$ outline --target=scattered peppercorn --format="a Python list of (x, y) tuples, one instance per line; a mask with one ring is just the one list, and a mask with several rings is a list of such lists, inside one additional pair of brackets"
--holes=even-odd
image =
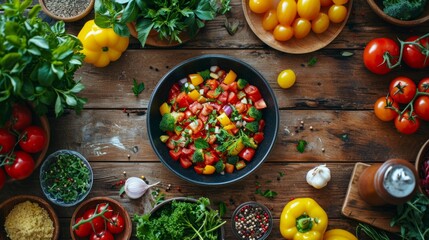
[(233, 218), (233, 227), (238, 238), (243, 239), (254, 240), (258, 240), (266, 237), (269, 233), (272, 227), (272, 223), (271, 218), (269, 211), (266, 207), (259, 204), (255, 202), (245, 203), (239, 206), (234, 213)]

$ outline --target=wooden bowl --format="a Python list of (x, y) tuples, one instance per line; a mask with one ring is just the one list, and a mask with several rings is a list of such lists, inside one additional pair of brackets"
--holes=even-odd
[(329, 28), (324, 32), (320, 34), (317, 34), (312, 31), (305, 37), (301, 39), (297, 39), (294, 37), (287, 41), (278, 41), (274, 39), (272, 31), (266, 31), (262, 26), (262, 21), (264, 14), (257, 14), (251, 11), (249, 5), (249, 0), (242, 0), (242, 6), (245, 18), (249, 26), (256, 36), (262, 41), (266, 44), (273, 48), (282, 52), (294, 54), (303, 54), (313, 52), (322, 48), (326, 46), (334, 40), (340, 33), (344, 27), (349, 17), (352, 8), (353, 0), (349, 0), (347, 4), (345, 4), (348, 10), (347, 15), (343, 22), (339, 23), (332, 23), (331, 21)]
[[(49, 4), (53, 0), (39, 0), (39, 4), (41, 5), (43, 11), (50, 17), (57, 20), (61, 20), (65, 22), (71, 22), (76, 21), (81, 19), (87, 15), (91, 12), (94, 6), (95, 0), (87, 0), (89, 4), (86, 8), (72, 16), (60, 16), (55, 12), (57, 11), (53, 11)], [(69, 6), (70, 10), (67, 9), (68, 8), (63, 9), (67, 12), (71, 11), (71, 10), (76, 9), (76, 6)], [(75, 0), (71, 0), (73, 1), (66, 1), (70, 3), (70, 4), (75, 2)]]
[(394, 25), (400, 26), (403, 27), (410, 27), (419, 25), (429, 20), (429, 2), (427, 5), (426, 3), (426, 8), (425, 10), (419, 18), (412, 20), (405, 21), (394, 18), (388, 15), (383, 12), (383, 5), (382, 0), (367, 0), (368, 3), (372, 10), (380, 17), (384, 20)]
[(41, 198), (36, 196), (26, 195), (19, 195), (10, 198), (4, 202), (0, 204), (0, 239), (7, 239), (6, 234), (4, 227), (5, 220), (10, 211), (12, 210), (15, 205), (28, 201), (35, 203), (38, 203), (40, 207), (44, 208), (48, 213), (53, 223), (54, 227), (53, 238), (51, 239), (55, 240), (59, 239), (59, 221), (57, 216), (53, 208), (46, 201)]
[(128, 213), (124, 207), (117, 201), (111, 198), (107, 197), (95, 197), (85, 201), (78, 206), (75, 210), (72, 216), (70, 223), (70, 234), (73, 240), (86, 240), (89, 238), (82, 238), (77, 236), (74, 232), (72, 228), (75, 223), (76, 219), (84, 214), (88, 210), (92, 208), (95, 209), (98, 204), (104, 203), (108, 203), (112, 208), (114, 213), (117, 212), (124, 218), (125, 227), (124, 231), (119, 234), (114, 235), (115, 239), (130, 239), (132, 231), (132, 224), (131, 219)]
[(418, 153), (416, 158), (415, 165), (417, 173), (419, 176), (419, 190), (423, 193), (428, 197), (429, 197), (429, 186), (426, 190), (423, 188), (422, 181), (425, 179), (423, 167), (425, 161), (428, 161), (429, 157), (429, 140), (427, 140), (422, 146)]

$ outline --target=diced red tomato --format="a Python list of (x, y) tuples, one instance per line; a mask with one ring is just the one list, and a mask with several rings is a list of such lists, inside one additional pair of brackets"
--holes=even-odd
[(217, 138), (216, 135), (212, 134), (209, 136), (208, 143), (210, 144), (214, 144)]
[(212, 102), (208, 103), (217, 111), (221, 111), (219, 110), (223, 107), (222, 106), (216, 103)]
[(193, 114), (197, 114), (197, 112), (203, 108), (203, 105), (200, 103), (196, 101), (195, 101), (189, 105), (189, 109)]
[(245, 148), (241, 151), (240, 152), (238, 156), (242, 159), (246, 160), (247, 161), (251, 161), (256, 152), (255, 149), (247, 147)]
[(173, 135), (167, 140), (166, 144), (169, 149), (175, 149), (178, 144), (178, 142), (181, 137), (180, 135)]
[(186, 128), (186, 129), (191, 130), (192, 130), (192, 134), (195, 134), (202, 130), (204, 125), (201, 119), (196, 119), (198, 120), (195, 120), (190, 123), (189, 124)]
[(193, 116), (193, 114), (190, 110), (186, 110), (184, 113), (186, 119), (188, 119)]
[(245, 93), (246, 93), (248, 98), (252, 100), (254, 102), (256, 102), (262, 98), (261, 94), (256, 86), (248, 84), (244, 89)]
[(190, 156), (191, 155), (194, 153), (195, 149), (187, 148), (182, 148), (182, 154), (186, 156)]
[(206, 94), (208, 98), (215, 99), (220, 95), (220, 92), (213, 89), (211, 90), (209, 90)]
[(211, 79), (209, 80), (207, 80), (205, 84), (206, 87), (207, 85), (210, 90), (214, 90), (219, 86), (219, 82), (217, 80)]
[(206, 123), (208, 120), (208, 116), (207, 115), (205, 116), (200, 113), (198, 116), (199, 119), (204, 123)]
[(262, 132), (258, 132), (256, 133), (255, 133), (253, 137), (254, 141), (258, 144), (262, 142), (264, 138), (264, 133)]
[(229, 91), (232, 92), (236, 93), (238, 92), (238, 88), (237, 81), (235, 81), (233, 82), (228, 85), (229, 87)]
[(225, 91), (223, 92), (219, 95), (217, 99), (223, 104), (226, 104), (228, 100), (228, 95), (229, 95), (228, 91)]
[(235, 166), (231, 164), (227, 163), (225, 163), (225, 172), (228, 173), (233, 173)]
[(217, 155), (213, 150), (212, 152), (208, 152), (204, 154), (204, 161), (205, 165), (214, 165), (218, 160), (219, 162), (219, 159)]
[(180, 92), (180, 86), (178, 84), (174, 84), (170, 90), (169, 93), (168, 98), (168, 102), (169, 102), (177, 97)]
[(263, 98), (259, 99), (258, 101), (254, 102), (254, 104), (255, 108), (259, 110), (262, 109), (266, 108), (267, 106)]
[(180, 157), (182, 153), (181, 149), (173, 149), (169, 151), (169, 154), (173, 160), (177, 161)]
[(190, 167), (192, 166), (192, 162), (189, 158), (185, 157), (180, 157), (180, 164), (184, 169), (185, 167), (185, 169)]
[(241, 102), (237, 102), (239, 103), (235, 104), (235, 107), (238, 113), (242, 113), (247, 111), (247, 104)]
[(187, 93), (183, 92), (179, 93), (179, 94), (176, 99), (177, 105), (178, 103), (179, 108), (187, 108), (193, 101), (188, 95)]
[(234, 92), (229, 92), (228, 99), (228, 103), (233, 104), (237, 103), (239, 100), (236, 93)]
[(197, 174), (203, 174), (204, 167), (200, 166), (194, 166), (194, 169)]
[(265, 121), (266, 120), (262, 119), (260, 120), (259, 121), (258, 130), (259, 132), (263, 132), (263, 131), (265, 127)]
[(208, 103), (204, 103), (203, 106), (203, 108), (200, 114), (204, 115), (202, 116), (208, 116), (211, 112), (212, 114), (213, 108), (213, 106)]
[(221, 83), (220, 86), (223, 90), (224, 91), (228, 91), (229, 89), (229, 85), (225, 84), (226, 83)]
[(248, 116), (244, 114), (242, 114), (242, 119), (246, 121), (247, 122), (251, 122), (255, 120), (253, 117)]

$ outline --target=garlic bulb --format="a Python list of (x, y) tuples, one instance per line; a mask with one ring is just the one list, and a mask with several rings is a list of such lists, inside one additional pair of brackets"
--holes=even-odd
[(327, 185), (331, 178), (330, 169), (326, 167), (326, 164), (324, 164), (316, 167), (307, 172), (306, 179), (307, 183), (317, 189), (321, 189)]
[(125, 192), (129, 198), (134, 199), (141, 198), (139, 197), (143, 196), (146, 191), (150, 188), (160, 183), (158, 182), (154, 184), (150, 185), (148, 185), (143, 179), (136, 177), (131, 177), (127, 179), (124, 186)]

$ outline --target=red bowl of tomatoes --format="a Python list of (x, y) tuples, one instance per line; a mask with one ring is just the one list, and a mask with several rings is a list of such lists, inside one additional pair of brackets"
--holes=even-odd
[(152, 93), (148, 107), (147, 126), (150, 143), (161, 161), (168, 169), (183, 179), (195, 184), (215, 186), (230, 184), (244, 178), (256, 170), (267, 158), (275, 142), (279, 125), (279, 113), (276, 98), (269, 84), (257, 70), (248, 64), (240, 60), (229, 56), (213, 54), (200, 56), (189, 59), (172, 68), (159, 82)]
[[(70, 224), (70, 234), (73, 240), (98, 239), (130, 239), (132, 231), (132, 224), (131, 219), (126, 209), (117, 201), (108, 197), (94, 197), (83, 202), (76, 208), (72, 216)], [(87, 221), (82, 223), (81, 221)]]
[(49, 147), (50, 135), (50, 130), (49, 123), (46, 117), (37, 115), (31, 105), (24, 103), (15, 103), (12, 107), (12, 112), (6, 120), (6, 122), (0, 129), (0, 163), (3, 162), (4, 166), (0, 168), (0, 189), (8, 177), (8, 181), (21, 180), (29, 177), (32, 173), (43, 161)]

